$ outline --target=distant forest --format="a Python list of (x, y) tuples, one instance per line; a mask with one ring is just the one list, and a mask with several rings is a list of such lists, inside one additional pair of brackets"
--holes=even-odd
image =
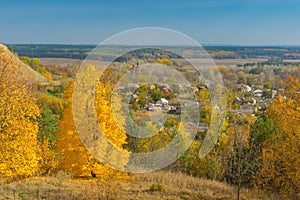
[[(236, 59), (259, 58), (265, 58), (277, 61), (284, 60), (284, 59), (291, 60), (300, 60), (300, 46), (203, 46), (214, 59)], [(11, 45), (16, 53), (17, 52), (19, 56), (24, 56), (42, 58), (62, 58), (83, 59), (97, 46), (93, 45), (59, 45), (37, 44), (30, 44), (22, 45), (17, 44), (15, 45)], [(109, 60), (111, 56), (114, 56), (116, 52), (120, 52), (120, 49), (125, 50), (129, 50), (134, 47), (122, 46), (106, 46), (101, 49), (103, 55), (101, 57), (105, 60)], [(183, 52), (193, 50), (193, 47), (173, 47), (177, 51), (179, 50)], [(164, 47), (153, 47), (158, 48), (164, 49)], [(166, 56), (170, 57), (170, 55)], [(167, 55), (160, 55), (165, 56)]]

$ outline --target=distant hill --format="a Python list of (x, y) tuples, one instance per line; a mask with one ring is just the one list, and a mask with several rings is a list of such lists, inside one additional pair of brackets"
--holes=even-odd
[[(203, 47), (208, 53), (212, 54), (212, 57), (217, 56), (215, 59), (227, 59), (231, 58), (238, 59), (249, 59), (258, 58), (267, 59), (275, 57), (282, 59), (299, 59), (293, 56), (300, 53), (300, 46), (245, 46), (219, 45), (215, 46), (211, 45), (203, 46)], [(60, 58), (81, 59), (79, 60), (85, 59), (88, 54), (97, 46), (93, 45), (80, 45), (46, 44), (14, 44), (13, 47), (16, 52), (21, 56), (35, 57), (42, 58)], [(101, 52), (103, 62), (104, 61), (108, 61), (113, 58), (117, 55), (132, 51), (134, 46), (127, 46), (107, 45), (97, 49), (97, 52)], [(177, 52), (181, 50), (186, 52), (186, 53), (193, 49), (193, 47), (181, 47), (177, 46), (175, 47), (171, 47), (172, 52)], [(160, 49), (170, 49), (170, 47), (156, 46)], [(141, 48), (141, 46), (136, 46), (137, 48)], [(139, 56), (143, 56), (142, 52)], [(159, 58), (162, 55), (158, 55)], [(197, 48), (193, 50), (197, 50)]]
[(29, 66), (24, 63), (15, 55), (11, 52), (10, 51), (5, 45), (1, 44), (0, 45), (0, 69), (2, 69), (4, 67), (14, 66), (19, 70), (20, 74), (25, 81), (29, 81), (28, 82), (33, 84), (34, 83), (40, 82), (41, 83), (45, 83), (47, 82), (46, 78), (34, 70)]

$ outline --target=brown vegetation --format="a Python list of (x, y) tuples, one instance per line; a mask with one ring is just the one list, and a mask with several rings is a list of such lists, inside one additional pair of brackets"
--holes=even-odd
[[(127, 180), (117, 180), (112, 177), (104, 180), (91, 178), (79, 179), (73, 179), (69, 174), (62, 172), (52, 176), (44, 177), (39, 177), (0, 185), (1, 199), (152, 199), (195, 199), (199, 200), (204, 199), (209, 199), (230, 200), (235, 198), (235, 188), (220, 182), (192, 177), (179, 173), (174, 173), (163, 171), (137, 175)], [(243, 189), (241, 199), (247, 200), (258, 199), (276, 199), (275, 197), (264, 194), (260, 194), (256, 191)], [(151, 186), (155, 183), (163, 186), (163, 191), (152, 191)]]

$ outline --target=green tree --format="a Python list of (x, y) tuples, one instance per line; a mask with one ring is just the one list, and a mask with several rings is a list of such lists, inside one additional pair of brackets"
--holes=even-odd
[(55, 132), (57, 132), (59, 128), (59, 120), (60, 116), (58, 114), (54, 114), (51, 109), (45, 106), (44, 106), (42, 110), (41, 114), (38, 119), (39, 124), (38, 139), (42, 142), (44, 142), (45, 139), (48, 139), (50, 143), (51, 143), (53, 148), (55, 148), (55, 144), (56, 140)]
[(264, 84), (264, 88), (268, 89), (272, 89), (272, 83), (271, 82), (267, 82)]

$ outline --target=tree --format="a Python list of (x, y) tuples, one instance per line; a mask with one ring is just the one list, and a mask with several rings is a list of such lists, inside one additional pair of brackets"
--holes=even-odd
[(241, 70), (240, 69), (237, 73), (238, 79), (238, 83), (245, 83), (246, 81), (245, 76), (245, 72)]
[(157, 57), (156, 62), (159, 63), (165, 64), (171, 66), (173, 64), (172, 60), (167, 59), (169, 58), (164, 58), (160, 59), (162, 58), (158, 58)]
[(41, 64), (41, 62), (39, 58), (32, 58), (30, 62), (30, 66), (33, 66), (31, 67), (36, 68), (40, 66)]
[[(86, 176), (90, 175), (90, 171), (95, 171), (93, 164), (94, 162), (93, 156), (90, 154), (83, 144), (76, 130), (74, 123), (72, 111), (72, 96), (73, 82), (65, 90), (65, 97), (68, 102), (68, 104), (64, 110), (62, 119), (60, 120), (59, 127), (59, 131), (55, 133), (58, 140), (57, 145), (57, 151), (59, 158), (59, 169), (70, 172), (75, 176)], [(98, 162), (97, 166), (101, 166)]]
[(56, 147), (57, 139), (54, 132), (58, 131), (59, 125), (59, 120), (60, 116), (58, 114), (54, 114), (51, 109), (47, 108), (49, 107), (44, 106), (42, 109), (41, 115), (39, 116), (38, 121), (39, 129), (38, 134), (38, 138), (37, 138), (39, 142), (41, 147), (39, 152), (42, 159), (40, 162), (40, 170), (42, 173), (47, 172), (56, 168), (58, 163), (56, 157)]
[(251, 116), (244, 115), (240, 115), (232, 114), (229, 127), (227, 131), (231, 145), (231, 147), (228, 155), (226, 156), (224, 166), (225, 170), (224, 175), (225, 178), (228, 183), (233, 184), (237, 186), (237, 200), (241, 199), (240, 198), (240, 193), (242, 186), (250, 183), (251, 177), (251, 172), (254, 167), (254, 163), (252, 158), (253, 150), (254, 146), (252, 142), (248, 143), (249, 139), (250, 128), (253, 123), (256, 119)]
[[(112, 174), (116, 174), (117, 172), (109, 167), (102, 164), (89, 152), (82, 142), (79, 136), (75, 127), (74, 122), (72, 110), (72, 101), (73, 83), (71, 83), (70, 86), (65, 89), (65, 95), (66, 99), (69, 103), (66, 107), (63, 113), (63, 116), (60, 122), (60, 129), (56, 134), (58, 138), (57, 151), (60, 156), (60, 161), (59, 165), (60, 169), (73, 173), (76, 176), (86, 176), (90, 175), (91, 171), (98, 176), (104, 177)], [(95, 107), (100, 126), (102, 130), (111, 142), (116, 145), (120, 148), (126, 143), (126, 136), (125, 132), (121, 129), (115, 121), (114, 116), (112, 112), (110, 101), (108, 97), (110, 89), (99, 82), (97, 89), (96, 102), (96, 107)], [(119, 164), (124, 166), (127, 164), (127, 160), (116, 160)], [(117, 106), (121, 104), (115, 103), (113, 104)], [(117, 120), (122, 122), (122, 118)], [(84, 93), (82, 99), (85, 99)]]
[(295, 93), (296, 88), (299, 88), (299, 82), (295, 76), (290, 76), (289, 81), (286, 85), (286, 94), (289, 95), (287, 99), (280, 96), (277, 100), (270, 104), (267, 109), (265, 115), (265, 123), (267, 127), (260, 126), (260, 129), (256, 130), (257, 135), (253, 137), (254, 141), (259, 145), (260, 150), (257, 157), (259, 158), (257, 165), (257, 170), (254, 177), (258, 186), (264, 189), (277, 192), (287, 195), (289, 196), (286, 198), (298, 199), (300, 196), (300, 131), (300, 98), (299, 94)]
[(29, 57), (26, 56), (22, 56), (20, 59), (22, 62), (28, 65), (30, 65), (30, 61), (31, 61)]
[(261, 162), (259, 163), (260, 169), (256, 174), (259, 186), (268, 190), (284, 193), (290, 195), (294, 198), (300, 197), (300, 131), (300, 106), (299, 96), (296, 100), (291, 98), (287, 99), (281, 97), (269, 106), (267, 112), (267, 116), (273, 120), (276, 130), (275, 134), (272, 134), (270, 138), (264, 141), (262, 151), (260, 156)]
[(268, 89), (272, 89), (272, 83), (268, 81), (268, 83), (267, 81), (264, 85), (264, 88)]
[(51, 80), (52, 79), (52, 75), (51, 72), (49, 72), (45, 67), (41, 67), (39, 66), (35, 68), (37, 72), (38, 72), (46, 78), (48, 79), (46, 80)]
[(46, 138), (47, 139), (52, 143), (55, 143), (56, 138), (55, 137), (55, 132), (58, 131), (59, 127), (59, 118), (60, 118), (58, 114), (54, 114), (52, 110), (49, 108), (45, 106), (44, 106), (42, 110), (41, 114), (38, 119), (39, 119), (39, 128), (38, 137), (40, 141), (42, 141)]
[(5, 65), (0, 67), (0, 139), (0, 175), (7, 177), (16, 177), (14, 176), (25, 177), (30, 176), (39, 171), (39, 162), (41, 158), (38, 153), (40, 148), (37, 138), (38, 128), (38, 118), (40, 111), (34, 100), (34, 99), (29, 90), (29, 86), (22, 81), (22, 77), (17, 73), (17, 69), (9, 63), (4, 63)]

